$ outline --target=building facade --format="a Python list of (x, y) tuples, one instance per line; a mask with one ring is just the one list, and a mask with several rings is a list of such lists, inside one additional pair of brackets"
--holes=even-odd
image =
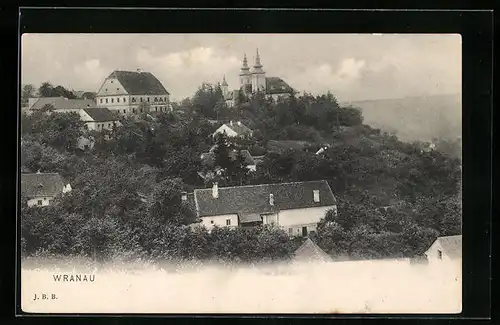
[(248, 64), (247, 58), (245, 53), (239, 75), (240, 84), (238, 89), (234, 90), (230, 90), (224, 75), (221, 85), (221, 89), (227, 106), (231, 107), (236, 105), (238, 102), (240, 93), (245, 96), (250, 97), (259, 92), (263, 94), (267, 98), (271, 98), (276, 101), (280, 98), (288, 98), (297, 92), (291, 87), (280, 77), (266, 77), (266, 73), (263, 68), (258, 50), (257, 50), (254, 64), (251, 70)]
[(226, 123), (220, 126), (220, 127), (211, 135), (215, 137), (218, 134), (224, 134), (229, 137), (240, 137), (242, 138), (249, 137), (253, 136), (253, 131), (245, 125), (240, 121), (231, 121), (228, 123)]
[(124, 115), (154, 112), (166, 112), (171, 110), (170, 95), (160, 81), (152, 73), (139, 71), (134, 72), (130, 71), (114, 71), (106, 78), (96, 94), (96, 102), (98, 106), (101, 106)]
[(201, 220), (201, 224), (210, 230), (215, 226), (248, 227), (259, 225), (273, 224), (282, 228), (291, 236), (306, 236), (311, 232), (315, 231), (318, 223), (329, 210), (337, 211), (337, 205), (336, 200), (330, 187), (326, 181), (311, 181), (305, 182), (253, 185), (219, 188), (216, 182), (210, 189), (196, 189), (193, 193), (192, 209)]
[(429, 264), (434, 265), (440, 264), (444, 262), (455, 262), (461, 260), (462, 256), (462, 236), (460, 235), (452, 236), (438, 237), (429, 248), (425, 253)]

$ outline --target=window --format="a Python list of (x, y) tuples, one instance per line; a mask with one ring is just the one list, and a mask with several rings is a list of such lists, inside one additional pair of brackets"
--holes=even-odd
[(38, 200), (37, 203), (40, 207), (42, 204), (42, 200)]
[(108, 99), (106, 97), (105, 102), (108, 103)]
[(211, 224), (214, 224), (214, 220), (211, 220)]
[(143, 98), (141, 96), (140, 101), (141, 102), (143, 102)]
[(319, 191), (320, 190), (313, 190), (314, 202), (320, 202)]
[(143, 112), (143, 108), (140, 108), (140, 112), (142, 113)]
[(111, 99), (111, 103), (114, 103), (114, 99), (112, 97)]
[(155, 107), (155, 111), (157, 112), (158, 111), (158, 107)]
[(100, 102), (101, 103), (103, 103), (103, 99), (101, 97)]
[(112, 83), (113, 83), (113, 80), (109, 81)]
[(131, 102), (136, 102), (136, 98), (134, 97), (133, 96), (131, 100), (133, 101)]
[(124, 115), (126, 112), (125, 108), (123, 111)]
[(116, 88), (117, 91), (119, 91), (119, 88)]
[(108, 91), (107, 87), (106, 89), (105, 87), (105, 91)]
[(231, 220), (229, 219), (226, 220), (226, 224), (227, 226), (231, 225)]
[(440, 250), (438, 250), (438, 259), (440, 259), (441, 261), (442, 257), (442, 251)]
[(123, 102), (126, 102), (126, 98), (123, 98)]
[(151, 101), (150, 100), (149, 96), (147, 99), (147, 102)]
[(108, 127), (111, 127), (111, 123), (108, 123)]
[(289, 235), (293, 235), (293, 228), (288, 228), (288, 231)]
[(136, 114), (136, 109), (135, 108), (132, 109), (134, 114), (135, 112)]
[(117, 98), (117, 103), (121, 102), (120, 101), (120, 98)]
[(154, 101), (157, 102), (158, 100), (157, 96), (156, 98), (155, 96)]

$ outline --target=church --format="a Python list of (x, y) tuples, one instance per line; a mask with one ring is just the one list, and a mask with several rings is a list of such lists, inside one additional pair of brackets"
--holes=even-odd
[(282, 79), (278, 77), (267, 77), (260, 60), (258, 49), (257, 50), (254, 66), (252, 70), (248, 65), (246, 54), (244, 56), (239, 76), (240, 84), (240, 88), (235, 90), (229, 91), (227, 82), (224, 76), (221, 86), (225, 101), (228, 106), (231, 107), (235, 106), (238, 100), (240, 92), (244, 95), (249, 97), (258, 92), (264, 93), (267, 98), (271, 98), (277, 101), (280, 97), (287, 98), (297, 92)]

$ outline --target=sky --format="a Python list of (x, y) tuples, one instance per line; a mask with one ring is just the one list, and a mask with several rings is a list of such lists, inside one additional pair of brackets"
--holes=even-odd
[(21, 84), (34, 84), (37, 88), (44, 80), (74, 90), (97, 91), (106, 77), (115, 70), (149, 71), (159, 79), (170, 93), (173, 101), (192, 96), (202, 82), (219, 83), (225, 74), (230, 90), (239, 86), (239, 73), (243, 56), (246, 52), (250, 67), (254, 62), (257, 47), (267, 77), (280, 77), (298, 91), (319, 94), (330, 91), (341, 101), (347, 101), (441, 94), (461, 93), (461, 36), (456, 34), (23, 34), (21, 46)]

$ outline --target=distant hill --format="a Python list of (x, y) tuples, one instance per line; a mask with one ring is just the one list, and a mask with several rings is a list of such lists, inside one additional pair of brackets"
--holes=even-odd
[(401, 141), (412, 141), (416, 140), (425, 141), (430, 141), (434, 138), (443, 139), (450, 139), (454, 140), (461, 136), (461, 109), (462, 105), (461, 100), (461, 95), (457, 94), (455, 95), (439, 95), (415, 97), (410, 97), (394, 99), (385, 99), (345, 102), (341, 104), (346, 105), (351, 105), (362, 110), (364, 118), (364, 123), (387, 132), (394, 132)]

